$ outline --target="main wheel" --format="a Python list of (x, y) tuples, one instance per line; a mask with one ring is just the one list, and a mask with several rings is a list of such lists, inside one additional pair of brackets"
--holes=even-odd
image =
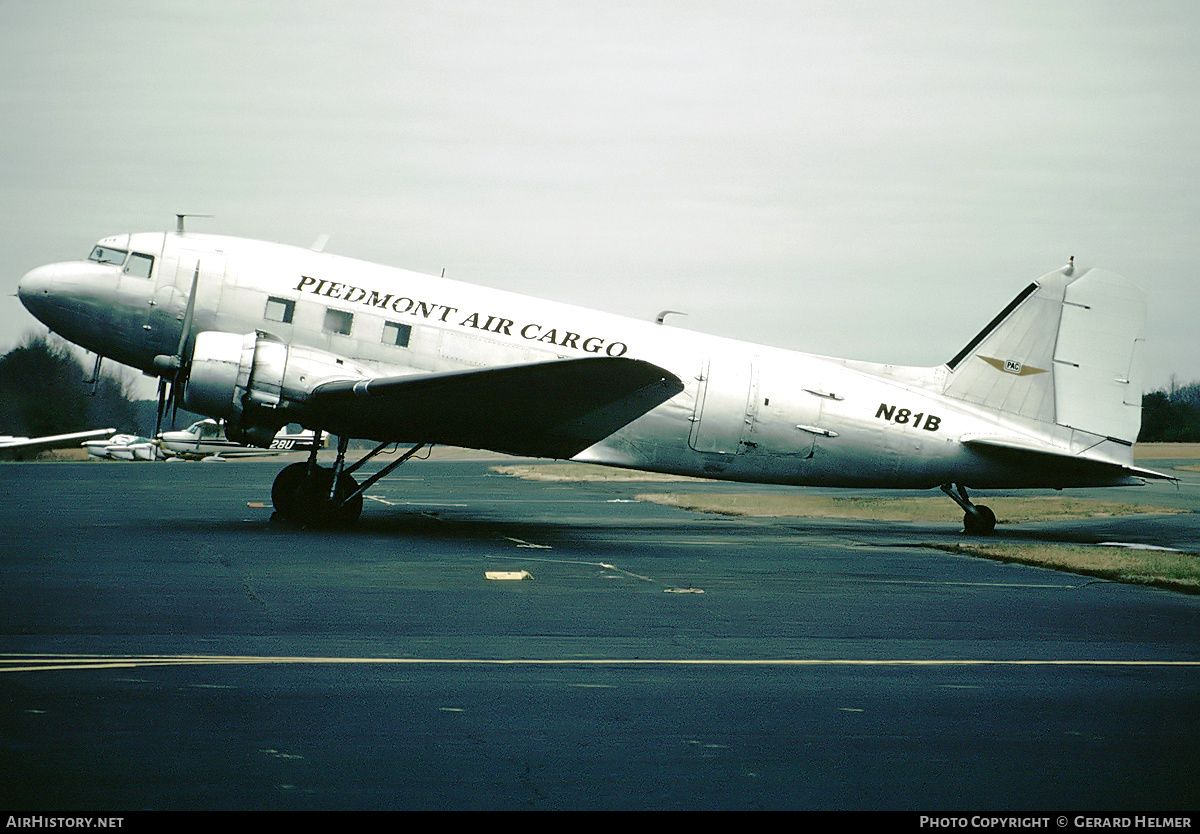
[(304, 476), (297, 486), (292, 516), (286, 516), (291, 520), (314, 525), (345, 525), (354, 523), (361, 515), (363, 500), (361, 494), (346, 502), (346, 497), (358, 490), (358, 484), (350, 475), (342, 474), (338, 481), (336, 490), (332, 489), (334, 474), (331, 469), (319, 468)]
[(974, 535), (991, 535), (994, 531), (996, 523), (996, 516), (988, 507), (981, 505), (973, 505), (973, 512), (969, 509), (964, 516), (964, 529), (967, 534)]
[(291, 520), (295, 511), (297, 495), (300, 486), (308, 474), (308, 464), (299, 462), (288, 465), (277, 476), (272, 487), (271, 495), (274, 508), (281, 518)]
[(358, 483), (351, 475), (343, 474), (338, 480), (334, 503), (331, 507), (334, 517), (334, 524), (349, 525), (357, 521), (361, 514), (363, 506), (363, 496), (359, 494), (349, 501), (345, 501), (346, 497), (357, 491), (359, 487)]

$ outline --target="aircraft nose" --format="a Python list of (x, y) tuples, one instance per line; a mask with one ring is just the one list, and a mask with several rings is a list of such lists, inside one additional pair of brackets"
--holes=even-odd
[(26, 273), (20, 280), (18, 286), (18, 295), (23, 305), (36, 317), (43, 319), (42, 315), (52, 303), (60, 265), (55, 264), (38, 267)]
[(92, 351), (103, 338), (111, 338), (113, 331), (113, 309), (118, 300), (119, 271), (110, 266), (79, 262), (65, 262), (38, 267), (25, 274), (18, 283), (18, 296), (28, 311), (53, 331)]

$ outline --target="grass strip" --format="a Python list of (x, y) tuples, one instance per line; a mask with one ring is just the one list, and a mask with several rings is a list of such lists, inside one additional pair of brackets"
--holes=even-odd
[(954, 545), (931, 543), (924, 546), (940, 550), (999, 561), (1044, 567), (1122, 583), (1144, 585), (1191, 594), (1200, 594), (1200, 555), (1186, 552), (1133, 549), (1124, 547), (1057, 544), (1034, 544), (967, 542)]

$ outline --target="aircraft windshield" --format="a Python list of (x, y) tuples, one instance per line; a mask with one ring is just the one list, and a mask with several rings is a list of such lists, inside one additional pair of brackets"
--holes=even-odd
[(103, 264), (122, 265), (126, 259), (127, 251), (119, 249), (112, 248), (96, 245), (89, 256), (87, 260)]

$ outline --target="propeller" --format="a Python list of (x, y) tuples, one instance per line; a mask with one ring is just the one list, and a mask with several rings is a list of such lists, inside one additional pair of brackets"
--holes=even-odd
[(167, 381), (165, 376), (160, 376), (158, 384), (158, 395), (157, 399), (158, 403), (156, 425), (154, 436), (157, 439), (161, 433), (161, 427), (164, 410), (165, 396)]
[(185, 309), (180, 338), (176, 353), (172, 356), (162, 355), (155, 357), (154, 365), (161, 370), (158, 391), (158, 405), (155, 435), (160, 434), (162, 421), (165, 410), (171, 410), (171, 423), (173, 429), (179, 405), (186, 383), (188, 371), (185, 358), (188, 344), (191, 340), (200, 272), (200, 264), (197, 260), (192, 283)]

